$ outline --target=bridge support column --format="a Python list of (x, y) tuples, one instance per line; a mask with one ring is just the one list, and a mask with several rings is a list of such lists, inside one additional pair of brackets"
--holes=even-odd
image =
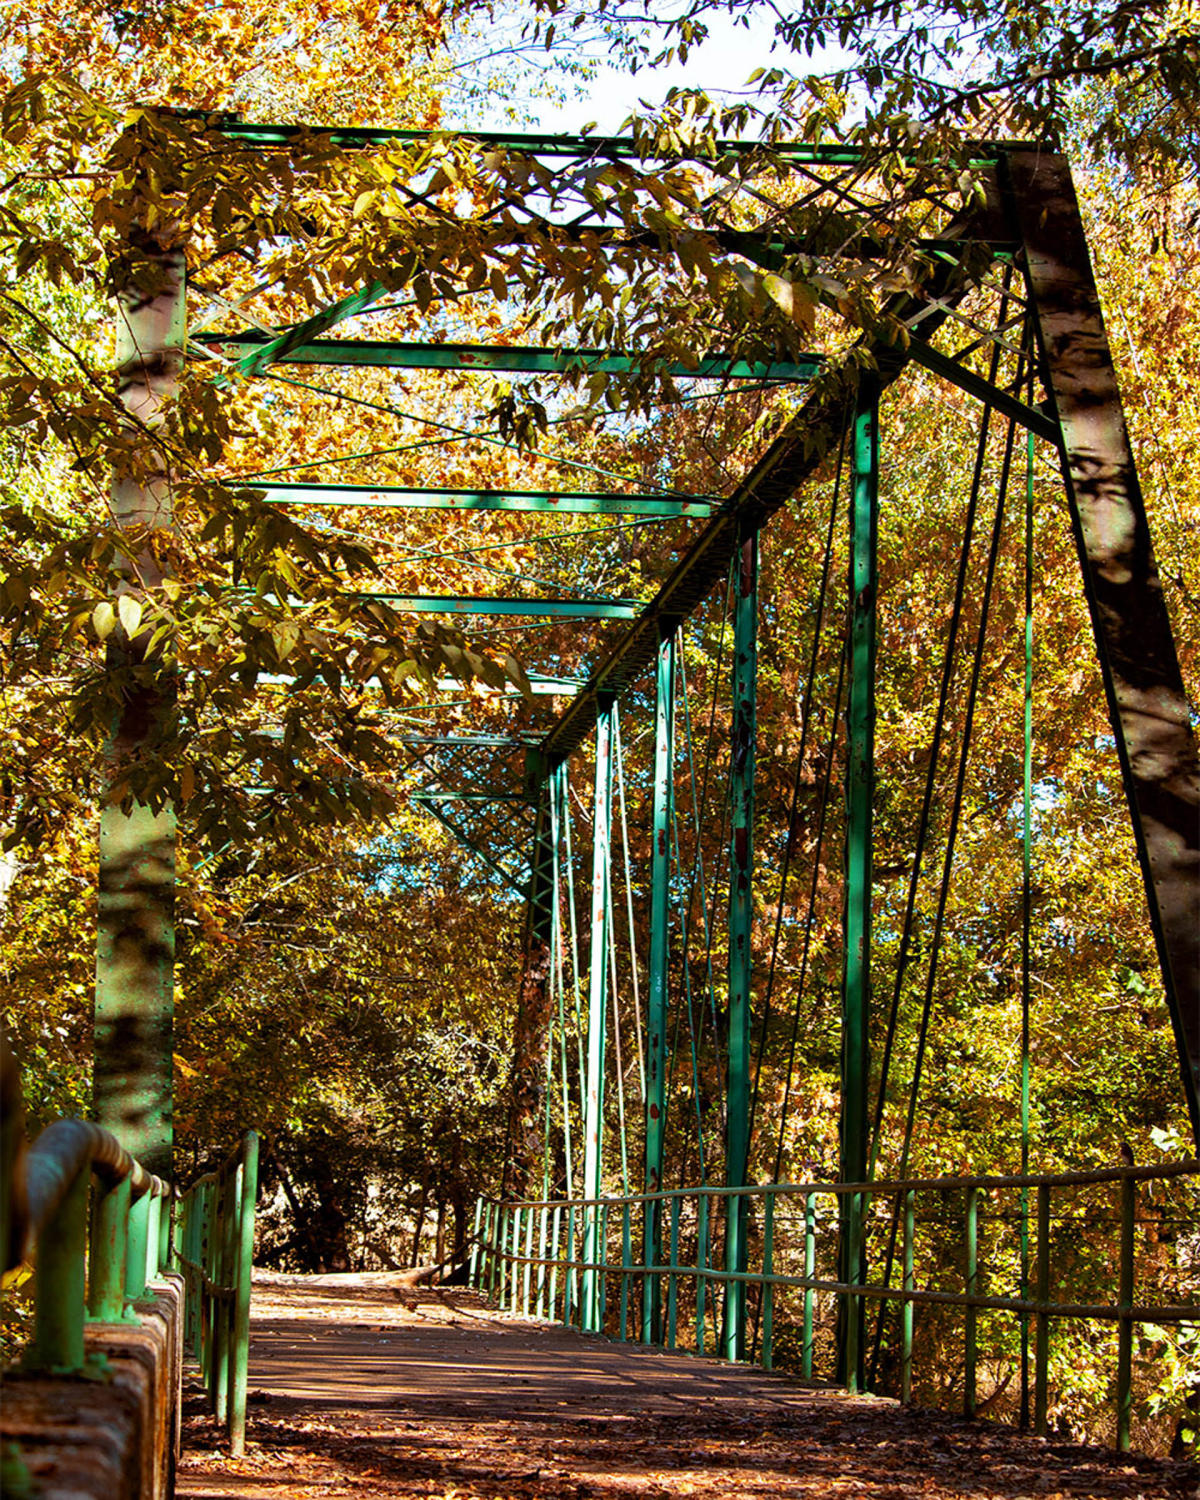
[[(646, 1050), (645, 1192), (654, 1193), (661, 1191), (665, 1132), (667, 1046), (666, 1039), (668, 1001), (670, 859), (673, 805), (675, 636), (674, 629), (663, 632), (659, 644), (656, 667), (655, 751), (653, 777), (653, 836), (652, 840)], [(646, 1278), (642, 1312), (644, 1343), (661, 1341), (661, 1287), (657, 1277)], [(662, 1233), (662, 1203), (655, 1202), (647, 1206), (644, 1231), (644, 1265), (661, 1263)]]
[(1200, 1149), (1200, 859), (1200, 762), (1169, 616), (1153, 548), (1081, 218), (1066, 158), (1042, 151), (1007, 155), (1011, 214), (1022, 240), (1042, 378), (1061, 430), (1063, 475), (1115, 742), (1131, 818), (1194, 1137)]
[[(741, 1187), (748, 1181), (750, 1081), (750, 1000), (752, 969), (754, 784), (755, 777), (757, 666), (757, 533), (742, 535), (735, 565), (730, 787), (731, 829), (728, 928), (728, 1053), (726, 1139), (726, 1186)], [(721, 1352), (727, 1360), (742, 1359), (745, 1353), (745, 1282), (726, 1282)], [(748, 1202), (732, 1195), (726, 1199), (725, 1270), (731, 1273), (747, 1272)]]
[[(878, 446), (878, 387), (868, 378), (860, 388), (853, 426), (853, 480), (850, 539), (850, 632), (843, 1001), (842, 1014), (842, 1098), (839, 1175), (842, 1182), (864, 1182), (867, 1172), (871, 928), (877, 576)], [(863, 1303), (860, 1297), (843, 1297), (839, 1344), (839, 1376), (851, 1391), (862, 1384)], [(856, 1193), (841, 1196), (840, 1280), (850, 1283), (858, 1279), (863, 1253), (864, 1195)]]
[[(112, 513), (119, 530), (138, 534), (137, 546), (122, 557), (107, 639), (107, 668), (117, 704), (109, 755), (108, 791), (100, 822), (95, 1030), (94, 1114), (152, 1172), (168, 1178), (172, 1172), (175, 819), (172, 809), (128, 793), (142, 749), (173, 708), (174, 687), (169, 666), (146, 660), (150, 626), (141, 627), (142, 602), (165, 576), (153, 538), (174, 526), (172, 482), (164, 454), (143, 450), (117, 469), (112, 485)], [(145, 431), (162, 425), (165, 406), (176, 394), (184, 351), (186, 317), (184, 252), (169, 229), (131, 235), (129, 279), (117, 296), (117, 372), (120, 400)]]
[[(584, 1111), (584, 1198), (597, 1200), (602, 1194), (602, 1158), (608, 962), (610, 914), (610, 859), (614, 700), (603, 699), (597, 709), (590, 950), (585, 1104)], [(600, 1272), (584, 1268), (581, 1289), (581, 1318), (583, 1331), (601, 1332), (603, 1320)], [(583, 1260), (588, 1265), (604, 1258), (600, 1232), (601, 1215), (594, 1203), (584, 1209)]]

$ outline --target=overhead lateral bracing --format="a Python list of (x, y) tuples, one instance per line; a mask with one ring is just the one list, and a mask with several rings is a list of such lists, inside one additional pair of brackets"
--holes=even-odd
[[(651, 516), (665, 518), (707, 517), (719, 502), (706, 497), (673, 497), (661, 494), (632, 494), (567, 491), (473, 490), (439, 487), (373, 486), (265, 483), (259, 486), (250, 481), (245, 487), (253, 490), (265, 503), (350, 508), (503, 511), (534, 514), (543, 513)], [(240, 482), (230, 481), (234, 488), (242, 487)]]
[[(1077, 413), (1112, 387), (1111, 367), (1068, 169), (1063, 159), (1015, 142), (981, 143), (971, 163), (986, 184), (983, 202), (925, 237), (935, 271), (922, 293), (890, 309), (906, 335), (863, 345), (861, 362), (875, 369), (883, 390), (911, 363), (923, 367), (1054, 446), (1061, 458), (1080, 540), (1080, 553), (1154, 927), (1176, 1026), (1189, 1104), (1200, 1140), (1200, 941), (1193, 918), (1197, 900), (1195, 744), (1136, 484), (1113, 459), (1111, 483), (1128, 513), (1123, 534), (1139, 538), (1130, 559), (1141, 593), (1114, 584), (1125, 572), (1104, 559), (1111, 540), (1089, 516), (1086, 471), (1095, 447)], [(545, 736), (541, 747), (548, 766), (560, 761), (589, 738), (605, 705), (623, 694), (654, 659), (659, 643), (726, 575), (739, 538), (764, 526), (846, 431), (851, 392), (824, 380), (687, 547), (675, 568)], [(278, 336), (255, 330), (201, 336), (213, 353), (235, 358), (248, 375), (285, 361), (420, 362), (427, 368), (585, 369), (589, 358), (611, 371), (641, 368), (637, 353), (535, 348), (525, 351), (434, 344), (423, 354), (408, 344), (322, 338), (387, 296), (385, 287), (372, 283)], [(1039, 338), (1039, 372), (1048, 400), (1039, 404), (935, 347), (934, 339), (947, 319), (955, 319), (972, 280), (959, 274), (962, 256), (981, 253), (1015, 267), (1027, 278), (1021, 303), (1032, 314)], [(553, 229), (549, 200), (565, 183), (565, 204), (575, 189), (567, 160), (584, 166), (688, 158), (702, 171), (706, 153), (659, 153), (648, 139), (489, 134), (470, 138), (484, 151), (521, 153), (559, 164), (546, 183), (546, 199), (528, 205), (529, 221)], [(725, 227), (711, 233), (723, 250), (773, 271), (803, 245)], [(820, 173), (856, 165), (853, 149), (773, 147), (767, 155), (819, 180)], [(357, 150), (396, 144), (428, 147), (430, 165), (441, 148), (437, 137), (404, 132), (351, 130), (322, 137), (331, 144)], [(1149, 754), (1142, 677), (1147, 673), (1180, 742), (1165, 759)], [(827, 178), (842, 213), (862, 215), (861, 254), (874, 254), (885, 224), (880, 206), (841, 191)], [(230, 122), (222, 126), (231, 138), (272, 148), (310, 139), (290, 128)], [(580, 212), (558, 226), (568, 237), (584, 225), (607, 236), (616, 232), (603, 204), (576, 192)], [(707, 156), (753, 160), (763, 149), (754, 142), (721, 142)], [(1053, 286), (1075, 288), (1069, 312), (1050, 308)], [(820, 360), (807, 355), (785, 372), (801, 379), (817, 373)], [(964, 353), (1007, 336), (1007, 329), (973, 335)], [(1104, 422), (1128, 449), (1118, 407)], [(1046, 222), (1063, 228), (1062, 244), (1046, 247)], [(777, 368), (748, 364), (745, 377), (772, 378)], [(1147, 640), (1154, 666), (1131, 667)], [(529, 225), (514, 219), (510, 238), (518, 245)], [(1145, 776), (1145, 768), (1168, 762), (1170, 773)], [(1070, 267), (1039, 270), (1066, 257)]]
[[(427, 344), (349, 339), (322, 338), (290, 345), (283, 356), (273, 356), (272, 363), (353, 367), (455, 370), (480, 373), (499, 372), (532, 373), (630, 373), (644, 369), (678, 378), (800, 382), (816, 377), (824, 361), (816, 354), (799, 361), (753, 361), (717, 354), (706, 355), (691, 363), (655, 361), (649, 352), (614, 354), (594, 349), (448, 343)], [(254, 360), (280, 336), (251, 330), (235, 333), (197, 331), (189, 337), (194, 356), (208, 351), (235, 361)]]

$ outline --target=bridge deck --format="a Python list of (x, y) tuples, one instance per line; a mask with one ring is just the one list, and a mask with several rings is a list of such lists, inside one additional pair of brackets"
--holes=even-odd
[(681, 1495), (811, 1500), (853, 1495), (868, 1500), (974, 1500), (1043, 1495), (1075, 1500), (1151, 1500), (1195, 1494), (1195, 1469), (1056, 1442), (1036, 1442), (984, 1421), (971, 1424), (877, 1399), (855, 1399), (745, 1368), (644, 1350), (498, 1315), (468, 1292), (398, 1291), (388, 1275), (256, 1278), (247, 1454), (241, 1461), (221, 1457), (218, 1434), (194, 1396), (176, 1494), (189, 1500), (383, 1500), (406, 1495), (498, 1500), (588, 1496), (608, 1500)]

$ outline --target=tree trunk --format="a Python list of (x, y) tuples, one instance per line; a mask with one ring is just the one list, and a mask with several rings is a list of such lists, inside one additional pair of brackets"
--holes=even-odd
[(411, 1254), (410, 1265), (413, 1269), (420, 1264), (420, 1243), (426, 1214), (428, 1195), (428, 1184), (422, 1183), (414, 1233)]

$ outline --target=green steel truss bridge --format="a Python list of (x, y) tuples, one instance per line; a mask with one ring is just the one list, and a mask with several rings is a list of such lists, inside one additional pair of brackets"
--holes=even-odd
[[(327, 408), (346, 448), (221, 476), (259, 503), (289, 506), (312, 523), (366, 535), (382, 511), (426, 528), (367, 603), (460, 624), (485, 648), (517, 640), (529, 682), (478, 696), (450, 681), (436, 699), (377, 713), (409, 764), (403, 794), (461, 844), (464, 870), (525, 907), (523, 968), (516, 1012), (506, 1178), (477, 1210), (472, 1275), (506, 1305), (614, 1334), (772, 1364), (782, 1305), (801, 1318), (803, 1372), (878, 1387), (889, 1357), (902, 1394), (911, 1392), (914, 1318), (949, 1303), (964, 1319), (966, 1411), (974, 1410), (980, 1327), (1001, 1314), (1020, 1330), (1021, 1418), (1046, 1430), (1050, 1325), (1069, 1316), (1116, 1328), (1115, 1439), (1129, 1445), (1135, 1327), (1196, 1316), (1168, 1295), (1135, 1300), (1138, 1204), (1147, 1176), (1185, 1194), (1195, 1163), (1042, 1177), (1030, 1168), (1030, 992), (1037, 952), (1034, 646), (1040, 597), (1034, 539), (1048, 507), (1065, 505), (1091, 627), (1115, 753), (1193, 1134), (1200, 1141), (1200, 826), (1195, 739), (1075, 192), (1065, 158), (1024, 143), (978, 143), (970, 206), (947, 202), (917, 171), (904, 202), (854, 151), (728, 143), (666, 151), (628, 137), (438, 136), (383, 130), (308, 131), (228, 120), (204, 122), (211, 138), (243, 152), (409, 152), (406, 205), (443, 228), (454, 153), (503, 166), (487, 210), (456, 209), (492, 261), (518, 276), (522, 254), (609, 255), (617, 290), (648, 265), (677, 292), (685, 254), (728, 268), (778, 311), (798, 257), (827, 274), (828, 298), (785, 337), (778, 331), (683, 355), (660, 342), (547, 342), (513, 319), (503, 277), (460, 289), (431, 281), (413, 300), (375, 280), (299, 323), (277, 323), (272, 296), (235, 257), (186, 271), (180, 251), (162, 251), (166, 290), (124, 303), (120, 357), (128, 404), (151, 410), (187, 362), (224, 365), (231, 391), (285, 420), (296, 393)], [(964, 790), (982, 721), (990, 618), (1013, 622), (1019, 710), (1013, 728), (1014, 981), (1023, 998), (1009, 1176), (912, 1177), (909, 1161), (964, 844)], [(966, 459), (933, 483), (955, 487), (943, 659), (927, 663), (925, 775), (885, 932), (879, 931), (877, 849), (877, 696), (890, 642), (885, 551), (893, 521), (888, 424), (939, 403)], [(170, 1175), (171, 817), (138, 808), (102, 814), (96, 1050), (99, 1118), (161, 1178)], [(799, 738), (783, 827), (755, 815), (774, 751), (762, 705), (762, 584), (778, 516), (801, 506), (811, 550), (804, 660), (786, 663)], [(781, 1182), (788, 1119), (808, 1085), (793, 1064), (816, 984), (839, 1010), (837, 1177)], [(1112, 1217), (1113, 1289), (1080, 1302), (1054, 1300), (1051, 1227), (1063, 1202)], [(922, 264), (863, 333), (839, 318), (837, 266), (868, 274), (892, 256), (899, 212)], [(543, 401), (544, 439), (529, 449), (502, 426), (466, 425), (441, 393), (500, 378)], [(915, 1286), (913, 1246), (931, 1202), (964, 1243), (961, 1287)], [(631, 400), (607, 413), (629, 461), (579, 440), (568, 403), (610, 381)], [(727, 456), (691, 465), (706, 481), (680, 490), (668, 444), (708, 424)], [(162, 483), (117, 486), (119, 520), (170, 522)], [(649, 535), (657, 567), (631, 573), (621, 547)], [(664, 201), (656, 176), (687, 170), (695, 196)], [(536, 577), (503, 561), (517, 544), (540, 548)], [(778, 966), (781, 936), (799, 935), (799, 965)], [(905, 1014), (916, 1015), (915, 1048), (896, 1041)], [(781, 663), (771, 655), (769, 693), (778, 714)], [(430, 517), (444, 525), (444, 544), (428, 548)], [(135, 1067), (120, 1038), (143, 1038)]]

